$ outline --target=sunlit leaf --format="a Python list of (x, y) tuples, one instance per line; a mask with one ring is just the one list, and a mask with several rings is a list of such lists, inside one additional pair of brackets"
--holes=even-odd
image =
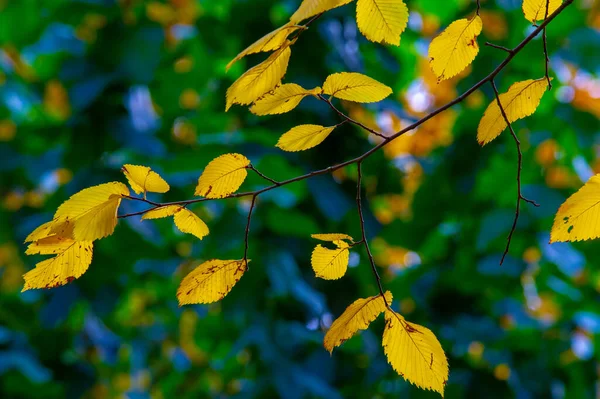
[(448, 79), (457, 75), (470, 65), (477, 55), (479, 51), (477, 39), (482, 30), (482, 21), (480, 17), (476, 15), (471, 19), (462, 19), (455, 21), (430, 43), (429, 51), (430, 65), (433, 71), (440, 81)]
[(307, 150), (316, 146), (325, 140), (328, 136), (335, 128), (335, 126), (330, 127), (326, 127), (318, 125), (301, 125), (291, 129), (280, 137), (276, 146), (285, 151), (292, 152)]
[(388, 361), (397, 373), (419, 388), (432, 390), (444, 395), (444, 389), (448, 379), (449, 368), (447, 359), (441, 345), (433, 333), (425, 327), (407, 321), (400, 315), (386, 308), (385, 313), (386, 324), (384, 329), (382, 345)]
[(335, 280), (344, 276), (348, 267), (349, 257), (349, 245), (344, 241), (334, 241), (334, 244), (338, 247), (335, 249), (328, 249), (318, 244), (313, 251), (311, 259), (311, 264), (316, 276), (328, 280)]
[[(334, 321), (324, 337), (324, 347), (331, 353), (333, 349), (352, 337), (358, 330), (364, 330), (368, 328), (369, 324), (377, 318), (379, 314), (385, 311), (386, 307), (386, 303), (381, 295), (363, 298), (357, 300), (347, 307), (343, 314)], [(385, 294), (385, 299), (388, 305), (392, 303), (392, 295), (388, 290)]]
[(350, 236), (346, 234), (331, 233), (328, 233), (324, 234), (312, 234), (311, 237), (322, 241), (332, 242), (340, 240), (348, 240), (352, 242), (353, 238)]
[(290, 22), (295, 23), (299, 22), (317, 15), (321, 13), (341, 6), (349, 3), (354, 0), (303, 0), (300, 6), (294, 14), (290, 17)]
[(223, 198), (235, 192), (241, 185), (247, 176), (246, 169), (251, 161), (241, 154), (232, 153), (220, 156), (211, 161), (207, 166), (200, 177), (195, 191), (195, 195), (202, 196), (209, 198)]
[(369, 40), (374, 42), (391, 44), (396, 45), (400, 45), (400, 36), (407, 26), (409, 14), (406, 4), (401, 0), (358, 0), (356, 18), (358, 27), (362, 34)]
[(163, 218), (175, 215), (178, 211), (182, 209), (182, 205), (168, 205), (153, 209), (147, 212), (142, 216), (142, 220), (157, 219)]
[(200, 239), (204, 237), (209, 234), (209, 228), (196, 214), (189, 210), (182, 207), (180, 210), (176, 212), (174, 216), (174, 220), (175, 224), (180, 231), (184, 233), (188, 233), (193, 235)]
[(133, 191), (137, 194), (149, 192), (160, 193), (166, 193), (171, 188), (168, 184), (160, 175), (153, 171), (148, 167), (144, 166), (125, 164), (122, 169)]
[[(513, 122), (533, 114), (539, 105), (542, 97), (546, 90), (548, 84), (545, 78), (534, 80), (529, 80), (518, 82), (513, 84), (506, 93), (500, 94), (500, 101), (510, 122)], [(478, 126), (477, 140), (481, 145), (485, 145), (497, 137), (503, 131), (508, 127), (495, 98), (494, 98), (487, 108)]]
[[(537, 21), (544, 20), (546, 15), (546, 9), (548, 0), (524, 0), (522, 6), (523, 11), (526, 19), (534, 23)], [(549, 0), (548, 16), (558, 9), (562, 3), (562, 0)]]
[(389, 96), (392, 92), (391, 88), (365, 75), (358, 73), (349, 73), (345, 72), (341, 73), (336, 73), (328, 76), (323, 86), (323, 93), (337, 98), (354, 102), (365, 103), (377, 102), (382, 100)]
[(311, 90), (307, 90), (296, 84), (291, 83), (282, 85), (258, 99), (250, 109), (251, 112), (257, 115), (269, 115), (286, 113), (292, 110), (301, 102), (303, 98), (309, 95), (315, 95), (316, 92), (320, 92), (321, 88)]
[(242, 260), (218, 260), (214, 259), (205, 262), (198, 266), (184, 278), (179, 287), (177, 292), (177, 296), (180, 305), (191, 304), (206, 304), (218, 301), (225, 297), (242, 276), (246, 270), (246, 263)]

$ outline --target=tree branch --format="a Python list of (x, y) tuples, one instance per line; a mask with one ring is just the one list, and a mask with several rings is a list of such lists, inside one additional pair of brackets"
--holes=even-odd
[(256, 203), (257, 195), (254, 195), (252, 198), (250, 207), (248, 213), (246, 226), (245, 233), (245, 237), (244, 241), (245, 245), (243, 261), (245, 262), (246, 271), (248, 268), (248, 261), (247, 257), (249, 245), (249, 236), (251, 221), (252, 214)]
[(275, 186), (279, 186), (280, 184), (280, 183), (268, 177), (259, 171), (251, 164), (246, 168), (252, 170), (258, 175), (262, 178), (270, 182)]
[(351, 118), (342, 112), (334, 106), (330, 99), (325, 98), (322, 94), (318, 94), (319, 99), (320, 99), (328, 104), (330, 108), (346, 121), (351, 123), (357, 126), (362, 128), (372, 134), (385, 139), (386, 137), (385, 135), (372, 129), (361, 123)]
[[(550, 91), (552, 88), (551, 80), (549, 74), (549, 65), (550, 61), (548, 51), (547, 40), (546, 27), (544, 27), (543, 32), (542, 39), (543, 37), (543, 48), (545, 60), (545, 76), (547, 80), (549, 88)], [(548, 16), (549, 6), (550, 0), (546, 0), (545, 20), (547, 20)]]

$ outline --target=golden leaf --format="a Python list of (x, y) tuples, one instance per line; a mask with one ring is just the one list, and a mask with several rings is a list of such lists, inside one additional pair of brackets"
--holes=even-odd
[(400, 45), (400, 36), (407, 26), (409, 14), (406, 4), (401, 0), (358, 0), (356, 17), (358, 28), (365, 37), (372, 42), (385, 43), (396, 45)]
[(241, 185), (247, 176), (246, 168), (250, 165), (250, 160), (240, 154), (232, 153), (230, 154), (225, 154), (216, 158), (209, 163), (198, 180), (198, 184), (195, 191), (195, 195), (210, 198), (223, 198), (235, 192)]
[[(546, 9), (548, 0), (524, 0), (522, 6), (523, 11), (526, 19), (534, 23), (537, 21), (544, 20), (546, 15)], [(562, 4), (562, 0), (549, 0), (548, 16), (555, 12)]]
[(39, 254), (48, 255), (61, 253), (69, 249), (74, 242), (74, 240), (70, 238), (67, 238), (55, 235), (45, 237), (35, 241), (29, 245), (25, 253), (28, 255)]
[[(386, 307), (386, 303), (381, 295), (366, 298), (357, 300), (347, 307), (343, 314), (334, 321), (324, 337), (324, 347), (331, 353), (335, 347), (339, 346), (354, 335), (359, 330), (364, 330), (368, 328), (369, 324), (375, 320), (379, 314), (385, 311)], [(385, 294), (385, 299), (389, 306), (392, 302), (392, 295), (388, 290)]]
[(166, 193), (171, 188), (168, 184), (160, 175), (153, 171), (149, 167), (143, 166), (126, 164), (121, 168), (126, 177), (133, 191), (137, 194), (149, 192), (160, 193)]
[(291, 83), (282, 85), (258, 99), (250, 109), (250, 111), (256, 115), (269, 115), (286, 113), (292, 110), (301, 102), (303, 98), (309, 95), (315, 95), (315, 89), (311, 90), (307, 90), (296, 84)]
[(246, 263), (242, 260), (220, 260), (214, 259), (205, 262), (198, 266), (184, 278), (179, 287), (177, 293), (177, 297), (180, 305), (201, 303), (204, 304), (212, 303), (220, 300), (226, 296), (243, 275), (247, 268)]
[(311, 237), (322, 241), (332, 242), (342, 240), (348, 240), (352, 242), (353, 242), (353, 238), (350, 236), (346, 234), (336, 233), (327, 233), (325, 234), (312, 234)]
[(163, 218), (175, 215), (179, 211), (182, 209), (183, 205), (168, 205), (153, 209), (147, 212), (142, 216), (142, 220), (156, 219)]
[(353, 0), (304, 0), (300, 6), (294, 14), (290, 17), (290, 22), (295, 23), (302, 21), (317, 15), (324, 12), (341, 6), (349, 3)]
[(311, 262), (312, 267), (317, 277), (327, 280), (335, 280), (343, 277), (347, 270), (349, 259), (349, 245), (343, 241), (339, 240), (334, 242), (338, 249), (329, 249), (319, 245), (316, 246), (312, 253)]
[(388, 360), (396, 372), (408, 381), (420, 388), (436, 391), (443, 396), (448, 377), (449, 368), (446, 356), (441, 345), (433, 333), (425, 327), (407, 321), (400, 315), (386, 308), (385, 313), (386, 326), (384, 330), (382, 344)]
[(357, 73), (349, 73), (345, 72), (341, 73), (336, 73), (328, 76), (323, 86), (323, 93), (337, 98), (354, 102), (365, 103), (377, 102), (382, 100), (389, 96), (392, 92), (391, 88), (365, 75)]
[(175, 213), (174, 220), (175, 224), (180, 231), (184, 233), (188, 233), (193, 235), (200, 239), (204, 237), (209, 234), (209, 228), (196, 214), (189, 210), (184, 208), (182, 208)]
[(326, 127), (318, 125), (301, 125), (293, 128), (281, 136), (276, 146), (285, 151), (292, 152), (307, 150), (316, 146), (325, 140), (328, 136), (335, 128), (335, 126), (330, 127)]

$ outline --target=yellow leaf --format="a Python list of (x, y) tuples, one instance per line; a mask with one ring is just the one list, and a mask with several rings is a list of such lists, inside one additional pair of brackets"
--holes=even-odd
[(590, 178), (586, 184), (564, 202), (560, 207), (557, 212), (551, 232), (550, 242), (581, 241), (600, 237), (600, 174)]
[(329, 127), (325, 127), (318, 125), (301, 125), (291, 129), (280, 137), (276, 146), (285, 151), (294, 152), (306, 150), (314, 147), (324, 141), (335, 128), (335, 126)]
[(159, 175), (148, 167), (144, 166), (126, 164), (121, 168), (126, 177), (133, 191), (137, 194), (149, 192), (160, 193), (166, 193), (170, 188), (167, 182)]
[[(534, 23), (537, 21), (544, 20), (546, 15), (546, 10), (547, 0), (524, 0), (522, 6), (523, 11), (526, 19)], [(562, 0), (550, 0), (547, 15), (550, 15), (559, 8), (562, 3)]]
[(327, 280), (335, 280), (343, 277), (347, 270), (349, 258), (349, 245), (343, 241), (340, 240), (333, 243), (339, 248), (331, 250), (320, 245), (317, 245), (313, 251), (311, 259), (312, 267), (317, 277)]
[(25, 283), (22, 292), (31, 289), (58, 287), (78, 278), (86, 272), (92, 260), (92, 255), (93, 243), (90, 241), (72, 241), (71, 245), (56, 256), (38, 263), (35, 268), (24, 275)]
[(383, 348), (389, 362), (397, 373), (410, 382), (420, 388), (436, 391), (443, 396), (449, 370), (447, 359), (441, 345), (433, 333), (425, 327), (407, 321), (400, 315), (386, 308), (385, 313), (386, 323), (383, 335)]
[(228, 71), (233, 64), (247, 55), (262, 52), (267, 52), (276, 50), (282, 47), (286, 42), (288, 36), (292, 33), (299, 29), (305, 29), (305, 27), (294, 25), (290, 25), (288, 24), (277, 29), (267, 34), (252, 44), (240, 53), (225, 67)]
[(262, 98), (258, 99), (250, 109), (251, 112), (257, 115), (269, 115), (286, 113), (294, 109), (301, 101), (305, 97), (309, 95), (314, 95), (315, 89), (311, 90), (307, 90), (296, 84), (285, 84), (266, 94)]
[(242, 276), (246, 270), (246, 263), (242, 260), (220, 260), (214, 259), (205, 262), (198, 266), (184, 278), (179, 287), (177, 293), (177, 297), (180, 305), (191, 304), (206, 304), (218, 301), (225, 297)]
[(51, 232), (67, 237), (66, 231), (72, 229), (73, 238), (78, 241), (91, 241), (105, 237), (113, 233), (117, 222), (117, 211), (123, 196), (129, 195), (129, 190), (123, 183), (113, 182), (99, 185), (85, 189), (75, 194), (62, 204), (55, 213)]
[(180, 231), (184, 233), (188, 233), (193, 235), (200, 239), (201, 239), (210, 233), (208, 227), (196, 214), (189, 210), (182, 207), (176, 214), (175, 212), (174, 220), (175, 224)]
[(252, 103), (266, 93), (274, 89), (281, 81), (287, 70), (289, 59), (291, 55), (290, 42), (288, 41), (284, 46), (275, 52), (263, 62), (248, 70), (229, 87), (226, 94), (226, 111), (234, 104), (248, 105)]
[(169, 205), (153, 209), (147, 212), (142, 216), (142, 220), (156, 219), (168, 217), (176, 214), (178, 211), (182, 209), (182, 205)]
[(466, 67), (472, 63), (479, 51), (479, 47), (477, 42), (477, 38), (481, 32), (483, 27), (481, 18), (476, 15), (472, 20), (462, 19), (455, 21), (431, 42), (429, 49), (430, 65), (433, 71), (440, 81), (451, 78), (463, 71)]
[(357, 73), (336, 73), (328, 76), (323, 86), (323, 93), (337, 98), (354, 102), (365, 103), (377, 102), (382, 100), (389, 96), (392, 92), (391, 88), (367, 76)]
[[(536, 80), (529, 80), (518, 82), (513, 84), (506, 93), (500, 94), (500, 101), (510, 122), (513, 122), (533, 114), (537, 108), (547, 87), (547, 80), (543, 78)], [(494, 98), (487, 108), (479, 124), (478, 129), (477, 140), (481, 145), (485, 145), (497, 137), (501, 132), (507, 128), (507, 124), (503, 116), (495, 98)]]
[[(341, 316), (334, 321), (324, 337), (324, 347), (331, 353), (333, 349), (352, 337), (358, 330), (364, 330), (368, 328), (369, 324), (377, 318), (379, 314), (385, 311), (386, 305), (381, 295), (366, 298), (357, 300), (347, 307)], [(384, 295), (388, 305), (392, 303), (392, 295), (388, 290)]]
[(25, 242), (33, 242), (49, 236), (51, 232), (53, 221), (51, 221), (43, 224), (38, 227), (26, 237)]
[(330, 233), (326, 234), (312, 234), (311, 237), (322, 241), (332, 242), (342, 240), (348, 240), (352, 242), (354, 239), (350, 236), (345, 234), (333, 233)]
[(200, 177), (195, 191), (195, 195), (210, 198), (223, 198), (233, 193), (241, 186), (247, 175), (246, 169), (251, 162), (241, 154), (232, 153), (220, 156), (211, 161), (207, 166)]
[(61, 253), (67, 250), (73, 244), (74, 240), (70, 238), (67, 238), (55, 235), (42, 238), (30, 244), (25, 252), (27, 255), (40, 254), (48, 255)]
[(304, 0), (300, 6), (294, 14), (290, 17), (290, 22), (295, 23), (299, 22), (317, 15), (324, 12), (341, 6), (349, 3), (354, 0)]
[(358, 0), (357, 5), (357, 13), (356, 17), (358, 28), (367, 39), (373, 42), (386, 43), (396, 45), (400, 45), (400, 36), (407, 26), (409, 14), (406, 4), (401, 0)]

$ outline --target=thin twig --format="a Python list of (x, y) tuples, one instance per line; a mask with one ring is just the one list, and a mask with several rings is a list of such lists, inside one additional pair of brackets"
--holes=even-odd
[(361, 241), (363, 242), (368, 256), (372, 271), (377, 283), (380, 294), (383, 298), (387, 308), (391, 304), (388, 304), (384, 294), (384, 290), (382, 285), (380, 276), (377, 270), (376, 265), (367, 240), (366, 233), (364, 218), (362, 207), (361, 193), (362, 187), (362, 161), (358, 161), (357, 164), (358, 175), (357, 180), (357, 189), (356, 200), (360, 223), (362, 239)]
[(532, 204), (535, 206), (540, 206), (533, 201), (528, 199), (522, 195), (521, 175), (522, 167), (522, 157), (521, 144), (509, 120), (505, 110), (500, 100), (500, 96), (494, 80), (492, 78), (491, 84), (501, 113), (506, 123), (515, 142), (517, 150), (518, 157), (517, 178), (516, 176), (517, 184), (517, 195), (515, 215), (511, 229), (507, 238), (507, 243), (499, 264), (502, 265), (509, 250), (513, 235), (516, 229), (520, 213), (520, 204), (522, 200)]
[(320, 93), (317, 97), (328, 104), (330, 108), (346, 121), (351, 123), (362, 128), (372, 134), (380, 137), (384, 139), (387, 137), (385, 135), (375, 130), (370, 128), (363, 124), (351, 118), (338, 109), (334, 106), (330, 99), (326, 98)]
[(248, 212), (247, 221), (245, 232), (245, 245), (243, 261), (245, 262), (246, 271), (248, 268), (248, 261), (247, 257), (249, 245), (249, 236), (251, 220), (252, 215), (256, 202), (257, 196), (259, 195), (254, 195), (252, 198), (250, 207)]
[(476, 11), (476, 15), (480, 16), (480, 11), (481, 7), (480, 0), (476, 0), (476, 7), (477, 5)]
[(252, 170), (258, 175), (262, 178), (272, 183), (273, 185), (278, 186), (280, 185), (280, 183), (271, 178), (268, 177), (259, 171), (251, 164), (247, 166), (247, 169), (251, 169)]
[(491, 47), (502, 50), (510, 54), (514, 51), (513, 50), (506, 47), (489, 42), (485, 42), (485, 45)]
[[(542, 36), (543, 40), (543, 48), (545, 60), (545, 76), (548, 83), (549, 90), (553, 89), (552, 88), (552, 85), (551, 80), (549, 74), (549, 65), (550, 61), (548, 51), (547, 40), (546, 27), (544, 27)], [(550, 0), (546, 0), (545, 19), (544, 17), (545, 21), (548, 17), (549, 8)]]

